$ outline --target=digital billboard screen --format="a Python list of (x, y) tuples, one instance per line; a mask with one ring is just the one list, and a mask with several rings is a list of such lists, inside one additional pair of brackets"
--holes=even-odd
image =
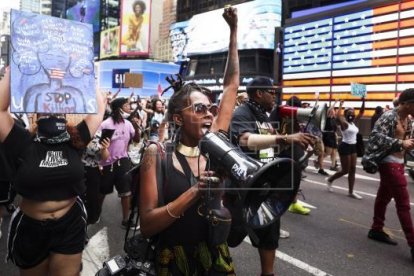
[(113, 56), (119, 56), (119, 47), (120, 29), (119, 27), (116, 27), (101, 31), (100, 48), (100, 59), (105, 58)]
[[(194, 55), (227, 51), (229, 42), (229, 29), (226, 22), (222, 17), (223, 9), (219, 9), (193, 16), (190, 20), (172, 25), (170, 29), (170, 35), (174, 52), (174, 47), (178, 47), (175, 52), (181, 55), (189, 56)], [(274, 49), (275, 28), (281, 26), (281, 17), (282, 5), (280, 0), (256, 0), (233, 6), (238, 9), (238, 18), (240, 18), (238, 25), (238, 49)]]
[(83, 0), (77, 2), (77, 4), (70, 8), (66, 12), (66, 18), (72, 20), (92, 24), (94, 32), (99, 32), (100, 28), (100, 0)]
[(151, 0), (122, 0), (121, 5), (121, 36), (120, 53), (121, 55), (138, 56), (144, 56), (149, 55), (150, 31), (151, 5)]
[(303, 100), (315, 100), (315, 92), (320, 92), (321, 101), (340, 99), (346, 100), (349, 107), (360, 107), (360, 99), (351, 95), (351, 83), (358, 83), (366, 85), (367, 95), (367, 107), (373, 109), (379, 105), (383, 106), (385, 101), (390, 104), (397, 94), (407, 88), (414, 87), (414, 1), (407, 1), (400, 4), (380, 6), (338, 16), (286, 27), (284, 32), (283, 63), (283, 91), (285, 100), (294, 94)]

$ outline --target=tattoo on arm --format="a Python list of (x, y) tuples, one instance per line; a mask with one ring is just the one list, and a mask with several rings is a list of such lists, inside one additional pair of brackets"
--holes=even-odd
[(144, 171), (148, 171), (154, 163), (157, 157), (157, 152), (156, 148), (155, 150), (150, 147), (150, 148), (147, 149), (142, 160), (141, 169)]

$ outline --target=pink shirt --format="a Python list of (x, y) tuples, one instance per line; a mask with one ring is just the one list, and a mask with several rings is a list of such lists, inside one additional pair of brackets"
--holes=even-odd
[(135, 134), (135, 130), (132, 125), (130, 121), (126, 120), (125, 119), (123, 123), (115, 124), (111, 117), (102, 122), (101, 126), (100, 126), (99, 130), (106, 129), (116, 129), (111, 139), (110, 145), (108, 149), (110, 153), (110, 157), (105, 161), (101, 161), (98, 163), (102, 166), (110, 165), (122, 158), (127, 158), (128, 156), (127, 152), (128, 144)]

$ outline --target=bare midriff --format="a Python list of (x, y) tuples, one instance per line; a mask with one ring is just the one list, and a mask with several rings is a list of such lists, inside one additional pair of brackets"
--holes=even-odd
[(39, 220), (43, 220), (58, 219), (64, 216), (71, 208), (75, 203), (77, 197), (74, 197), (69, 199), (60, 201), (36, 201), (24, 198), (23, 197), (19, 206), (22, 212), (26, 215), (34, 219)]

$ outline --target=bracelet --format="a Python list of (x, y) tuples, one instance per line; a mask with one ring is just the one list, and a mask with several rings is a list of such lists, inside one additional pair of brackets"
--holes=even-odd
[(166, 207), (167, 212), (169, 216), (176, 219), (181, 218), (181, 216), (177, 216), (172, 213), (169, 209), (169, 205), (171, 204), (171, 202), (167, 204)]

